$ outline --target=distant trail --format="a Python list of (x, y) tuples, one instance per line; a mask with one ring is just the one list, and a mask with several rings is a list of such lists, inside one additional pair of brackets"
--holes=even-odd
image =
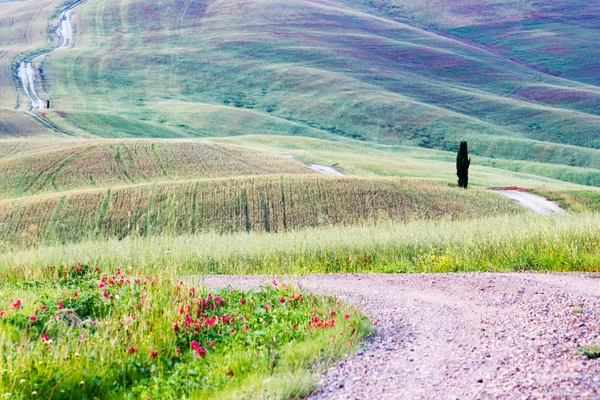
[(308, 167), (317, 172), (328, 175), (341, 176), (343, 176), (343, 174), (335, 169), (331, 167), (315, 164), (307, 164)]
[[(312, 163), (310, 163), (306, 164), (306, 166), (314, 171), (318, 172), (322, 174), (338, 176), (344, 176), (344, 174), (337, 170), (332, 167), (326, 166), (321, 165)], [(285, 155), (285, 157), (290, 159), (294, 159), (296, 158), (292, 155)]]
[(563, 214), (566, 212), (556, 203), (531, 193), (515, 190), (494, 190), (494, 192), (515, 201), (519, 205), (529, 209), (539, 214)]
[(47, 103), (39, 97), (37, 86), (37, 79), (33, 63), (54, 53), (72, 47), (73, 43), (73, 29), (71, 20), (72, 10), (81, 4), (86, 0), (79, 0), (67, 7), (61, 14), (60, 22), (56, 32), (60, 39), (60, 45), (55, 49), (41, 52), (26, 58), (21, 61), (18, 68), (18, 79), (17, 86), (22, 88), (26, 96), (30, 99), (31, 105), (27, 113), (43, 124), (56, 132), (69, 135), (68, 133), (61, 130), (48, 120), (34, 111), (46, 109)]

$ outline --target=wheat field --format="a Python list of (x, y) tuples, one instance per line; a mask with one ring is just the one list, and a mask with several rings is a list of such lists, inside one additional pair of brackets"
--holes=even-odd
[(404, 222), (416, 219), (462, 218), (517, 213), (521, 211), (518, 207), (500, 196), (480, 190), (463, 191), (436, 180), (342, 177), (332, 177), (317, 175), (270, 175), (265, 176), (154, 183), (104, 189), (94, 189), (26, 197), (22, 199), (7, 199), (0, 201), (0, 219), (2, 226), (0, 241), (5, 248), (29, 247), (46, 244), (76, 242), (96, 238), (124, 238), (130, 236), (177, 235), (204, 232), (230, 233), (235, 232), (278, 232), (312, 227), (374, 223), (388, 220)]

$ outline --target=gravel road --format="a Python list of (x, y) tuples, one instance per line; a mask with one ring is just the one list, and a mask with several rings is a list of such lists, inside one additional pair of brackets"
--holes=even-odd
[[(600, 399), (600, 360), (589, 360), (578, 352), (579, 345), (600, 344), (600, 276), (579, 274), (481, 274), (390, 275), (322, 275), (277, 278), (282, 281), (301, 285), (306, 291), (333, 294), (364, 309), (376, 322), (376, 333), (356, 356), (332, 367), (323, 378), (323, 388), (312, 395), (311, 399)], [(229, 286), (240, 288), (257, 287), (273, 278), (241, 276), (209, 276), (201, 279), (207, 287), (214, 288)]]
[(543, 197), (527, 192), (515, 190), (494, 190), (493, 192), (501, 195), (515, 201), (519, 205), (529, 209), (539, 214), (564, 214), (565, 212), (557, 203), (546, 199)]
[(343, 174), (332, 167), (325, 166), (317, 164), (314, 164), (310, 163), (312, 164), (307, 164), (308, 167), (317, 172), (328, 175), (341, 176), (343, 176)]
[(46, 109), (46, 102), (39, 97), (37, 87), (37, 77), (34, 65), (35, 62), (42, 59), (55, 52), (70, 48), (73, 41), (73, 29), (71, 21), (71, 15), (74, 8), (83, 2), (79, 1), (69, 7), (61, 13), (59, 25), (56, 32), (60, 40), (60, 45), (55, 49), (41, 53), (34, 58), (20, 63), (18, 69), (18, 77), (24, 92), (31, 102), (31, 111)]

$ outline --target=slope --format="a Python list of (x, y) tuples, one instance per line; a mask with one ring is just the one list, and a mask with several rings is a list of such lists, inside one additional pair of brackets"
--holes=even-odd
[(216, 144), (208, 141), (174, 140), (68, 140), (49, 139), (45, 140), (0, 140), (0, 168), (3, 172), (0, 176), (0, 198), (19, 196), (28, 196), (40, 193), (135, 184), (147, 182), (276, 174), (312, 174), (311, 170), (299, 162), (269, 152), (230, 145)]
[[(47, 89), (55, 101), (58, 110), (48, 116), (62, 128), (102, 136), (137, 136), (170, 137), (270, 133), (330, 138), (334, 136), (392, 144), (404, 144), (453, 150), (459, 137), (473, 140), (473, 152), (507, 158), (529, 159), (517, 151), (529, 140), (558, 143), (534, 156), (534, 160), (551, 162), (551, 153), (563, 151), (563, 144), (598, 147), (599, 118), (594, 107), (580, 108), (574, 97), (556, 96), (557, 90), (585, 96), (592, 105), (600, 99), (600, 90), (593, 86), (553, 77), (476, 46), (424, 30), (365, 9), (359, 2), (266, 1), (256, 2), (231, 1), (163, 0), (157, 2), (92, 0), (81, 6), (73, 16), (77, 31), (75, 48), (52, 57), (44, 67), (48, 77)], [(515, 91), (535, 88), (539, 96), (531, 100), (514, 96)], [(543, 96), (552, 97), (551, 103), (542, 101)], [(558, 163), (571, 162), (561, 158)]]
[(59, 243), (67, 243), (100, 238), (123, 238), (129, 236), (180, 235), (201, 232), (274, 232), (320, 226), (370, 224), (390, 220), (403, 222), (415, 219), (462, 218), (520, 213), (521, 209), (508, 200), (494, 194), (479, 190), (466, 191), (450, 187), (444, 182), (427, 180), (338, 177), (315, 175), (280, 175), (145, 184), (109, 189), (95, 189), (0, 200), (0, 250)]

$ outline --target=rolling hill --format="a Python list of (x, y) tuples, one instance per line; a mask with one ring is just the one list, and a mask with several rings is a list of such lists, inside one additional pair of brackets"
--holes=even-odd
[(78, 140), (49, 140), (34, 141), (36, 147), (25, 141), (0, 141), (0, 168), (4, 172), (0, 177), (0, 197), (18, 197), (50, 192), (136, 184), (148, 182), (278, 174), (310, 174), (314, 172), (299, 162), (270, 152), (214, 143), (206, 141), (174, 140), (155, 141), (143, 140), (114, 140), (110, 141)]
[[(594, 168), (600, 154), (598, 141), (600, 92), (597, 73), (591, 52), (598, 45), (594, 18), (600, 12), (595, 5), (579, 1), (556, 0), (549, 3), (535, 0), (465, 1), (456, 3), (399, 0), (261, 1), (181, 0), (141, 1), (88, 0), (77, 7), (73, 15), (75, 46), (36, 63), (40, 96), (53, 99), (52, 110), (39, 113), (64, 132), (80, 136), (178, 138), (256, 134), (288, 135), (456, 150), (457, 140), (468, 139), (475, 155)], [(7, 84), (15, 75), (6, 61), (44, 47), (44, 27), (51, 32), (61, 9), (69, 1), (8, 3), (0, 15), (0, 26), (9, 33), (0, 44), (5, 64), (0, 79)], [(14, 136), (47, 133), (45, 128), (12, 111), (11, 107), (27, 108), (24, 96), (18, 93), (17, 84), (5, 85), (2, 96), (2, 135)]]
[[(91, 0), (78, 7), (73, 17), (77, 35), (75, 48), (50, 57), (41, 67), (46, 81), (44, 88), (57, 106), (47, 117), (67, 131), (104, 137), (184, 137), (274, 133), (328, 138), (339, 137), (389, 144), (402, 144), (453, 150), (460, 138), (470, 139), (475, 153), (503, 158), (532, 159), (518, 149), (537, 147), (532, 160), (552, 163), (553, 153), (571, 150), (577, 161), (579, 147), (598, 148), (600, 89), (590, 82), (555, 76), (524, 60), (517, 61), (491, 47), (473, 32), (488, 32), (498, 15), (504, 15), (505, 24), (522, 24), (534, 17), (543, 25), (547, 14), (534, 12), (538, 6), (533, 2), (521, 12), (501, 13), (516, 6), (510, 0), (495, 6), (496, 11), (486, 18), (471, 18), (485, 8), (474, 3), (438, 16), (421, 16), (413, 10), (425, 8), (398, 1), (372, 6), (359, 1), (230, 1), (162, 0), (158, 2)], [(420, 19), (429, 19), (442, 31), (418, 25)], [(462, 23), (449, 23), (457, 13), (464, 16)], [(579, 146), (565, 150), (564, 144)], [(545, 146), (536, 146), (540, 142), (552, 143)]]
[(374, 223), (385, 221), (407, 222), (411, 220), (449, 218), (459, 219), (519, 213), (521, 209), (504, 198), (481, 190), (461, 191), (438, 181), (386, 179), (342, 178), (313, 175), (281, 175), (147, 184), (113, 188), (84, 190), (14, 199), (0, 200), (0, 250), (99, 239), (124, 238), (129, 236), (180, 235), (208, 232), (228, 233), (237, 232), (278, 232), (312, 227)]

